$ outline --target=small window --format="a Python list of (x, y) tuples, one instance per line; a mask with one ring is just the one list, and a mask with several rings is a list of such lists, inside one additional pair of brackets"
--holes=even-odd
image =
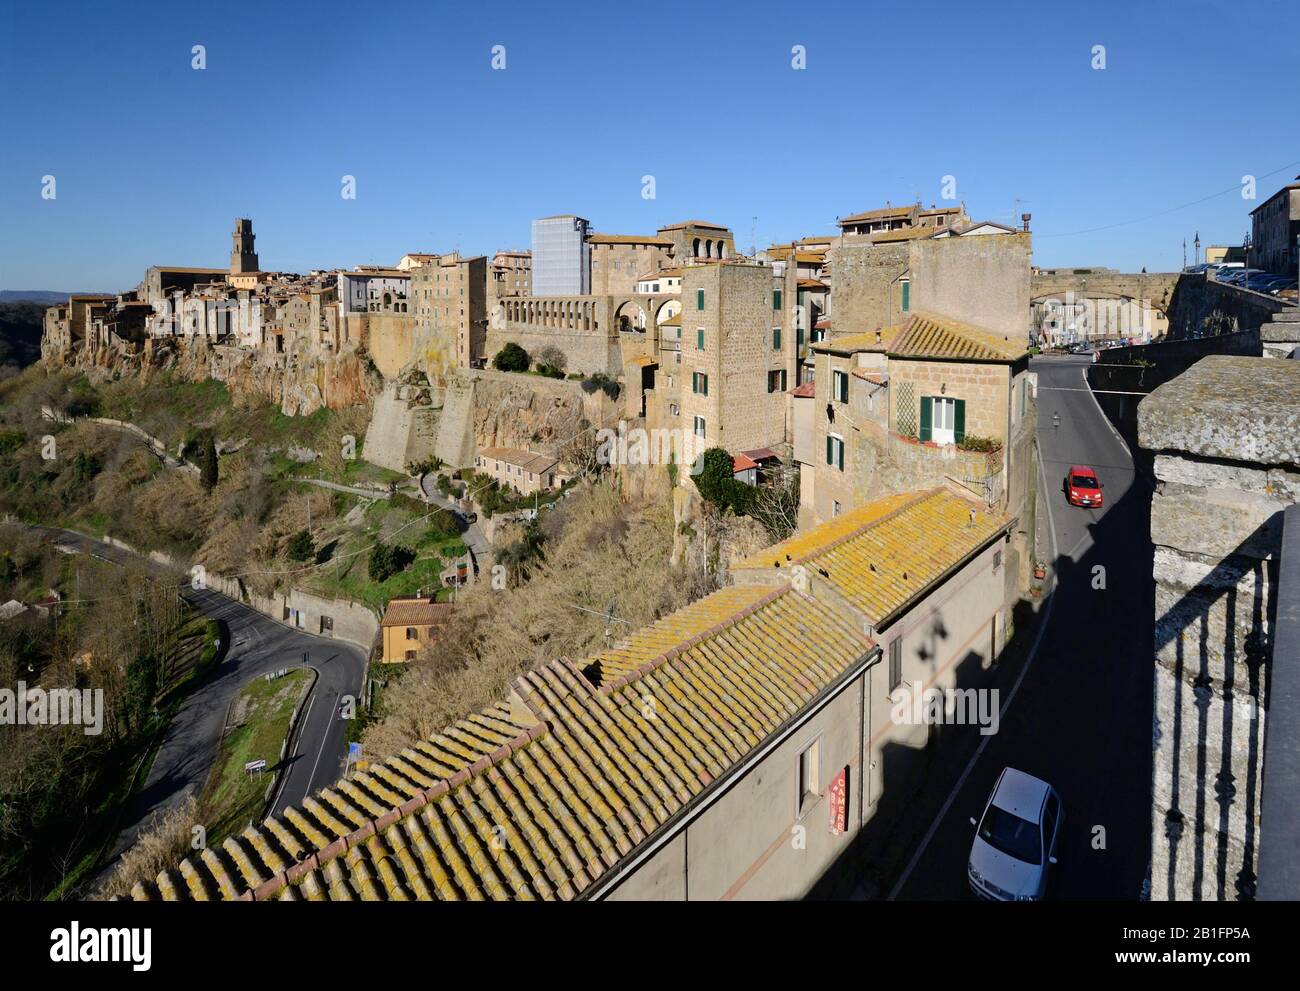
[(406, 630), (406, 639), (409, 641), (418, 639), (418, 632), (416, 628), (408, 627)]
[(772, 331), (772, 348), (779, 351), (781, 348), (781, 338), (782, 336), (780, 327), (775, 327)]
[(832, 516), (836, 517), (840, 515), (842, 511), (842, 504), (837, 500), (833, 500), (832, 511)]
[(778, 312), (781, 308), (782, 290), (773, 290), (773, 310)]
[(837, 468), (840, 472), (844, 470), (844, 444), (843, 439), (836, 435), (831, 434), (827, 436), (826, 457), (826, 462), (829, 466)]
[(798, 817), (802, 817), (820, 796), (819, 771), (821, 738), (818, 738), (800, 753), (798, 762), (796, 808)]
[(707, 374), (699, 372), (694, 372), (692, 376), (692, 389), (693, 393), (705, 396), (708, 396), (708, 378)]
[(697, 328), (697, 350), (704, 350), (704, 328)]
[(901, 283), (901, 312), (909, 312), (910, 308), (910, 280), (904, 279)]
[(694, 416), (694, 435), (703, 439), (706, 435), (705, 430), (706, 430), (704, 417), (699, 416)]
[(786, 370), (772, 370), (768, 372), (768, 386), (767, 390), (769, 394), (786, 391)]
[(889, 645), (889, 690), (891, 694), (902, 682), (902, 635), (900, 633)]
[(832, 380), (833, 396), (834, 400), (840, 403), (848, 403), (848, 374), (839, 370), (834, 370), (832, 374)]
[(704, 310), (705, 290), (701, 288), (697, 290), (696, 296), (697, 306), (697, 310), (701, 311)]
[(415, 659), (417, 652), (414, 650), (406, 650), (404, 656), (406, 661), (411, 661)]

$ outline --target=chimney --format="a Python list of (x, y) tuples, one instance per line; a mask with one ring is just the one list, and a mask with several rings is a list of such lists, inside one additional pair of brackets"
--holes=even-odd
[(1029, 232), (1029, 224), (1031, 217), (1031, 213), (1021, 213), (1022, 227), (1022, 232)]

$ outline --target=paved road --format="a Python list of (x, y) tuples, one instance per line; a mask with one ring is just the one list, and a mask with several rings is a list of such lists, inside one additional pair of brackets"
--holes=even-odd
[[(201, 789), (216, 756), (229, 704), (245, 684), (267, 672), (302, 663), (304, 651), (318, 675), (291, 746), (273, 812), (300, 802), (306, 795), (337, 780), (346, 756), (346, 722), (339, 717), (340, 700), (344, 695), (360, 696), (366, 661), (365, 652), (353, 644), (300, 632), (216, 591), (186, 588), (181, 594), (205, 615), (223, 622), (230, 638), (226, 654), (217, 669), (189, 695), (165, 732), (157, 757), (127, 812), (111, 860), (132, 844), (139, 829), (157, 812), (174, 806)], [(89, 537), (67, 531), (54, 531), (58, 544), (117, 563), (144, 563), (161, 573), (162, 567)], [(173, 582), (177, 573), (165, 572)]]
[[(491, 556), (491, 547), (478, 521), (468, 526), (462, 535), (462, 539), (471, 552), (476, 573), (482, 563)], [(435, 475), (427, 474), (421, 478), (420, 485), (426, 501), (457, 513), (465, 512), (456, 502), (441, 494), (434, 485)]]
[[(1009, 764), (1048, 780), (1062, 793), (1065, 804), (1063, 853), (1050, 897), (1061, 899), (1137, 899), (1150, 861), (1151, 685), (1153, 608), (1148, 493), (1128, 453), (1085, 388), (1086, 358), (1038, 358), (1032, 364), (1039, 377), (1039, 439), (1045, 479), (1039, 513), (1049, 511), (1057, 584), (1038, 649), (1026, 666), (1008, 674), (1001, 701), (1022, 671), (1023, 680), (1003, 715), (999, 732), (977, 753), (977, 740), (963, 740), (960, 757), (947, 763), (949, 770), (925, 785), (952, 800), (945, 813), (935, 814), (943, 799), (919, 803), (928, 808), (924, 820), (902, 823), (897, 835), (909, 838), (912, 867), (883, 880), (880, 893), (903, 899), (971, 899), (964, 871), (974, 831), (968, 818), (979, 816), (1000, 771)], [(1077, 463), (1094, 466), (1104, 483), (1104, 510), (1077, 509), (1066, 505), (1061, 484), (1068, 466)], [(1093, 588), (1098, 580), (1103, 567), (1105, 589)], [(1060, 413), (1060, 427), (1053, 427), (1053, 412)]]

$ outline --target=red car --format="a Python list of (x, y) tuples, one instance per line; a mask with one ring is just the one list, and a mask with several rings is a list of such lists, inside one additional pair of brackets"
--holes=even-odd
[(1089, 467), (1076, 465), (1070, 468), (1064, 481), (1064, 487), (1067, 500), (1071, 505), (1088, 508), (1101, 508), (1103, 504), (1102, 486), (1095, 471)]

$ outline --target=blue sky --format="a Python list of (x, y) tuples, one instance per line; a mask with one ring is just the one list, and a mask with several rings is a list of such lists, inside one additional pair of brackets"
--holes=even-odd
[[(840, 2), (544, 3), (279, 4), (1, 3), (0, 7), (0, 82), (7, 135), (0, 153), (0, 289), (113, 290), (133, 287), (149, 264), (226, 265), (234, 216), (252, 216), (263, 268), (288, 270), (394, 262), (404, 251), (527, 247), (531, 218), (574, 211), (609, 233), (644, 232), (681, 219), (700, 218), (731, 225), (739, 245), (835, 232), (835, 216), (916, 198), (938, 202), (945, 174), (976, 218), (1004, 219), (1031, 212), (1036, 264), (1171, 270), (1182, 264), (1182, 240), (1199, 231), (1203, 243), (1240, 243), (1251, 209), (1300, 171), (1300, 3), (1112, 2), (977, 4)], [(1258, 175), (1259, 201), (1243, 201), (1238, 188), (1244, 174)], [(194, 44), (206, 45), (207, 69), (190, 68)], [(340, 197), (343, 175), (356, 176), (356, 200)], [(56, 176), (57, 199), (40, 198), (44, 175)], [(807, 69), (790, 68), (795, 44), (806, 46)], [(492, 46), (505, 45), (506, 69), (491, 69)], [(656, 199), (642, 199), (642, 175), (655, 176)], [(1092, 69), (1093, 45), (1105, 45), (1106, 68)]]

